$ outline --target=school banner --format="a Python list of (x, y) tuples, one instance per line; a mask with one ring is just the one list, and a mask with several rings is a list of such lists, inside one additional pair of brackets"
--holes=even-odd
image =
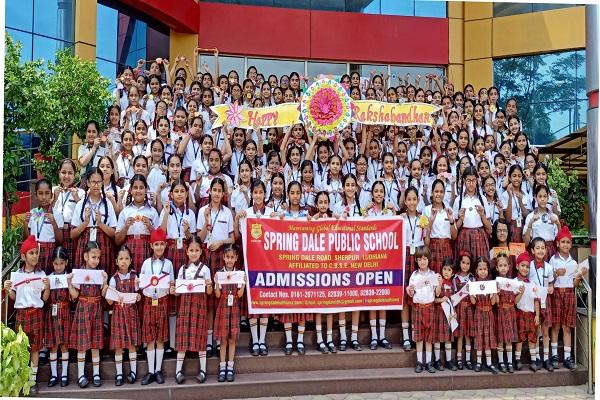
[(440, 107), (432, 104), (422, 103), (390, 103), (366, 100), (352, 101), (353, 121), (368, 125), (394, 125), (398, 126), (419, 125), (424, 125), (431, 126), (434, 122), (430, 114), (440, 111)]
[(290, 126), (300, 122), (299, 103), (285, 103), (278, 105), (269, 107), (259, 108), (243, 107), (236, 104), (228, 104), (213, 106), (210, 109), (217, 114), (217, 118), (211, 128), (217, 128), (222, 126), (225, 121), (231, 126), (249, 129), (255, 126), (262, 128)]
[(401, 218), (379, 217), (381, 218), (334, 220), (315, 220), (311, 221), (294, 219), (248, 218), (245, 224), (241, 224), (246, 273), (248, 278), (247, 294), (250, 313), (297, 313), (310, 312), (329, 313), (358, 310), (402, 310), (404, 289), (405, 241)]

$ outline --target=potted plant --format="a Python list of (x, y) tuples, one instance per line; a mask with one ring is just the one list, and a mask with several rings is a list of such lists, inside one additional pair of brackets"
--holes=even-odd
[(29, 342), (28, 338), (19, 326), (18, 334), (0, 322), (0, 329), (1, 333), (0, 344), (1, 353), (0, 358), (0, 396), (5, 397), (16, 397), (22, 394), (27, 396), (34, 383), (31, 379), (32, 371), (30, 364)]

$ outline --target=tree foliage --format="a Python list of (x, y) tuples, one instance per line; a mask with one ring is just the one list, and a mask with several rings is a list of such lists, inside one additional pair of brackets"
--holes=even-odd
[(30, 393), (30, 388), (36, 383), (31, 378), (32, 370), (29, 364), (30, 355), (29, 350), (29, 339), (19, 326), (18, 333), (0, 322), (0, 347), (2, 350), (0, 356), (0, 396), (5, 397), (16, 397), (22, 394), (26, 396)]
[(561, 209), (561, 218), (568, 226), (570, 230), (574, 231), (583, 227), (583, 220), (582, 216), (584, 212), (584, 207), (586, 199), (583, 186), (574, 172), (568, 173), (562, 168), (560, 159), (555, 158), (548, 161), (548, 176), (547, 181), (548, 185), (556, 191), (558, 195)]

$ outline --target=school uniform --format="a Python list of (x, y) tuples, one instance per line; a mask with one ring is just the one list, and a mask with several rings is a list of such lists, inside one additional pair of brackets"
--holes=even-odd
[(116, 160), (116, 167), (118, 175), (117, 185), (121, 187), (133, 177), (135, 173), (133, 166), (133, 156), (130, 154), (121, 152), (118, 156)]
[(83, 352), (89, 349), (102, 349), (104, 344), (103, 321), (102, 319), (103, 315), (101, 291), (101, 285), (85, 284), (73, 284), (74, 288), (79, 290), (79, 294), (75, 312), (73, 316), (70, 335), (70, 348), (76, 349), (79, 352)]
[(249, 203), (251, 199), (250, 185), (249, 182), (246, 186), (246, 190), (244, 193), (240, 189), (240, 185), (235, 185), (235, 188), (232, 193), (230, 199), (230, 206), (235, 212), (237, 214), (249, 207)]
[(326, 182), (328, 174), (328, 170), (329, 170), (328, 164), (322, 164), (318, 161), (313, 161), (314, 181), (315, 186), (317, 187), (321, 187), (322, 183), (322, 182)]
[(186, 167), (184, 163), (184, 168), (190, 168), (189, 179), (190, 182), (195, 181), (200, 174), (203, 178), (203, 182), (210, 174), (210, 168), (208, 162), (208, 156), (206, 160), (202, 154), (200, 149), (200, 155), (192, 161), (191, 165)]
[(148, 217), (152, 226), (155, 228), (160, 225), (157, 210), (147, 204), (140, 207), (135, 206), (133, 203), (126, 206), (119, 215), (117, 224), (116, 231), (119, 232), (125, 229), (125, 223), (129, 217), (136, 219), (134, 223), (129, 227), (126, 233), (126, 240), (124, 244), (131, 250), (132, 256), (132, 264), (136, 272), (139, 272), (143, 262), (150, 256), (151, 252), (149, 240), (151, 233), (141, 220), (141, 217)]
[(239, 165), (245, 158), (244, 150), (242, 149), (232, 148), (232, 155), (229, 161), (229, 167), (228, 165), (229, 174), (233, 177), (235, 177), (235, 181), (237, 181), (239, 173)]
[[(406, 256), (404, 276), (405, 276), (405, 286), (408, 286), (408, 281), (412, 273), (419, 268), (414, 257), (414, 254), (417, 247), (424, 245), (424, 232), (418, 223), (420, 217), (420, 213), (413, 217), (407, 214), (403, 216), (404, 237), (406, 238)], [(406, 299), (410, 302), (413, 300), (409, 297)]]
[(288, 163), (284, 166), (283, 173), (285, 180), (285, 188), (286, 186), (286, 189), (290, 182), (294, 181), (301, 182), (302, 178), (302, 174), (299, 165), (297, 169), (293, 167)]
[(210, 174), (203, 177), (199, 191), (200, 200), (199, 203), (199, 207), (202, 207), (208, 204), (210, 187), (213, 179), (217, 177), (223, 179), (226, 187), (224, 188), (225, 190), (224, 194), (227, 195), (229, 188), (233, 189), (233, 183), (230, 177), (222, 173), (215, 174), (217, 175)]
[[(55, 202), (53, 209), (53, 215), (62, 215), (63, 225), (62, 229), (63, 235), (63, 241), (62, 245), (67, 251), (68, 257), (70, 261), (74, 261), (74, 254), (77, 241), (70, 238), (71, 224), (77, 202), (75, 200), (71, 191), (67, 189), (68, 190), (60, 190)], [(86, 195), (84, 190), (80, 188), (76, 188), (77, 194), (80, 200)]]
[[(522, 234), (524, 223), (524, 214), (531, 211), (531, 199), (522, 191), (523, 196), (522, 199), (523, 205), (526, 209), (522, 211), (519, 200), (513, 194), (512, 203), (512, 214), (510, 223), (511, 235), (511, 241), (522, 243), (523, 241)], [(504, 191), (501, 195), (500, 198), (503, 205), (503, 210), (506, 210), (508, 206), (509, 196), (508, 191)]]
[[(434, 311), (435, 309), (434, 337), (434, 342), (439, 343), (446, 343), (453, 342), (453, 334), (445, 314), (442, 307), (442, 303), (435, 303)], [(442, 282), (441, 292), (438, 298), (448, 297), (449, 299), (454, 293), (451, 280), (444, 279)]]
[[(576, 298), (574, 284), (574, 275), (566, 275), (556, 277), (554, 284), (554, 291), (552, 295), (552, 305), (551, 309), (554, 323), (568, 326), (572, 328), (576, 327)], [(558, 251), (550, 260), (550, 264), (555, 272), (559, 268), (569, 268), (576, 272), (577, 263), (570, 255), (565, 259)]]
[[(430, 268), (437, 273), (440, 273), (443, 261), (447, 257), (454, 258), (453, 253), (453, 249), (451, 243), (451, 228), (446, 210), (441, 210), (436, 213), (432, 226), (430, 234), (429, 248), (431, 253)], [(428, 205), (423, 209), (422, 214), (431, 220), (432, 216), (432, 205)]]
[(166, 182), (166, 177), (164, 171), (156, 164), (151, 167), (147, 177), (148, 191), (155, 194), (161, 184)]
[[(192, 137), (188, 142), (185, 150), (182, 162), (182, 167), (185, 173), (184, 177), (190, 178), (191, 171), (192, 167), (197, 160), (202, 158), (202, 146), (200, 142)], [(207, 160), (204, 165), (207, 167), (209, 166)], [(208, 168), (205, 169), (208, 174)]]
[[(16, 311), (16, 315), (15, 328), (21, 326), (28, 337), (31, 353), (37, 352), (43, 348), (44, 342), (44, 319), (43, 312), (44, 302), (42, 299), (43, 289), (36, 288), (31, 285), (20, 285), (13, 283), (12, 289), (15, 293), (15, 298), (14, 307)], [(42, 279), (47, 276), (44, 271), (40, 269), (30, 272), (25, 271), (22, 267), (17, 272), (30, 275), (30, 279)]]
[(518, 342), (524, 342), (537, 343), (538, 337), (538, 326), (535, 325), (535, 302), (537, 301), (533, 296), (532, 290), (536, 283), (530, 282), (528, 278), (523, 278), (520, 276), (516, 278), (525, 285), (525, 291), (516, 306), (517, 310), (516, 314), (518, 334)]
[(342, 170), (341, 171), (342, 175), (353, 174), (356, 176), (357, 172), (356, 171), (356, 166), (354, 162), (350, 160), (346, 160), (342, 166)]
[(126, 107), (122, 108), (120, 123), (124, 128), (133, 131), (131, 132), (135, 131), (135, 124), (139, 121), (144, 121), (148, 127), (151, 123), (150, 114), (146, 110), (142, 109), (142, 113), (138, 116), (138, 112), (131, 112), (128, 126), (125, 125), (125, 117), (129, 103)]
[[(52, 254), (56, 245), (56, 238), (54, 234), (53, 226), (49, 219), (43, 215), (44, 211), (39, 208), (30, 209), (31, 216), (28, 225), (28, 227), (30, 234), (34, 235), (38, 244), (39, 251), (38, 266), (46, 273), (50, 273), (53, 271), (52, 258)], [(62, 230), (64, 226), (63, 217), (61, 212), (56, 212), (52, 208), (48, 212), (52, 213), (58, 228)]]
[[(473, 308), (468, 295), (458, 303), (456, 307), (456, 311), (458, 327), (454, 332), (454, 337), (472, 337), (473, 313)], [(452, 280), (453, 288), (455, 293), (458, 292), (466, 285), (470, 282), (475, 280), (472, 274), (468, 273), (467, 275), (463, 276), (456, 274)]]
[[(514, 291), (499, 289), (498, 293), (499, 301), (497, 308), (496, 320), (497, 334), (497, 341), (507, 343), (517, 342), (518, 340), (517, 316), (516, 315), (515, 300), (518, 295)], [(509, 362), (513, 362), (510, 359)]]
[[(99, 146), (95, 151), (93, 157), (86, 166), (82, 166), (80, 170), (80, 174), (82, 177), (86, 175), (86, 170), (90, 167), (97, 167), (100, 159), (105, 156), (109, 155), (106, 146)], [(79, 159), (88, 153), (92, 151), (93, 145), (87, 144), (81, 144), (78, 149), (78, 159)]]
[[(146, 288), (140, 287), (144, 298), (143, 302), (141, 319), (142, 333), (141, 339), (143, 343), (160, 342), (166, 342), (169, 338), (168, 313), (168, 301), (169, 289), (162, 289)], [(169, 259), (163, 259), (147, 258), (143, 263), (139, 275), (152, 275), (159, 276), (163, 274), (169, 275), (169, 282), (174, 281), (173, 265)]]
[[(179, 306), (177, 322), (176, 339), (175, 348), (178, 352), (182, 351), (203, 352), (207, 350), (208, 325), (207, 310), (207, 295), (204, 293), (189, 293), (179, 295)], [(182, 266), (178, 274), (178, 279), (201, 279), (210, 281), (211, 277), (210, 268), (201, 263), (199, 265), (191, 264)]]
[[(554, 268), (548, 263), (544, 261), (538, 264), (536, 261), (530, 261), (529, 281), (541, 287), (548, 288), (549, 284), (554, 283)], [(545, 305), (540, 303), (540, 324), (544, 324), (546, 326), (551, 326), (554, 322), (552, 312), (552, 295), (547, 295)]]
[[(240, 319), (242, 298), (238, 297), (237, 293), (241, 285), (227, 284), (221, 286), (221, 296), (217, 301), (214, 325), (214, 338), (223, 342), (229, 338), (237, 342), (240, 331)], [(229, 303), (229, 296), (232, 296), (233, 301)], [(226, 272), (228, 270), (224, 267), (220, 271)], [(214, 281), (216, 282), (217, 278), (215, 274)], [(235, 267), (233, 271), (236, 271)]]
[[(491, 301), (491, 295), (476, 295), (476, 303), (473, 312), (473, 323), (471, 326), (471, 336), (474, 337), (474, 346), (475, 350), (488, 350), (497, 348), (496, 327), (494, 310)], [(463, 301), (468, 300), (466, 297)]]
[[(44, 322), (44, 346), (48, 348), (54, 348), (60, 345), (68, 345), (70, 338), (71, 319), (70, 306), (70, 297), (68, 288), (50, 290), (50, 295), (47, 306), (46, 316)], [(52, 279), (59, 274), (53, 273), (47, 276)], [(66, 271), (62, 275), (66, 275)]]
[(368, 162), (367, 175), (370, 181), (374, 181), (380, 176), (383, 171), (383, 161), (370, 158), (369, 158)]
[[(140, 155), (147, 157), (151, 156), (150, 155), (150, 147), (148, 142), (140, 143), (136, 142), (133, 146), (132, 150), (134, 155), (134, 158)], [(151, 137), (149, 131), (148, 138), (149, 140), (153, 140), (157, 137)]]
[(409, 286), (414, 284), (416, 277), (424, 277), (430, 281), (428, 285), (416, 291), (412, 298), (413, 304), (411, 308), (412, 312), (413, 332), (413, 340), (417, 342), (422, 341), (432, 344), (435, 340), (434, 334), (435, 318), (434, 306), (435, 294), (435, 288), (438, 284), (437, 274), (433, 271), (428, 269), (425, 273), (418, 270), (413, 272), (409, 281)]
[(211, 242), (218, 241), (227, 240), (234, 230), (233, 221), (233, 216), (230, 209), (225, 206), (221, 206), (217, 212), (211, 209), (209, 204), (199, 209), (196, 226), (199, 231), (207, 222), (204, 215), (206, 208), (210, 209), (209, 217), (210, 219), (206, 237), (204, 241), (204, 262), (211, 270), (211, 275), (213, 275), (223, 262), (222, 251), (223, 253), (223, 245), (214, 251), (209, 251), (208, 246)]
[[(552, 217), (559, 218), (555, 214), (548, 212), (544, 212), (537, 221), (532, 224), (531, 234), (530, 238), (542, 237), (546, 243), (546, 252), (545, 261), (549, 261), (556, 252), (556, 244), (555, 240), (559, 230), (556, 224), (552, 222)], [(524, 227), (528, 227), (534, 216), (535, 210), (528, 214), (525, 220)]]
[(490, 202), (483, 194), (482, 198), (484, 199), (484, 203), (485, 215), (492, 225), (503, 215), (501, 210), (497, 205), (495, 201)]
[[(187, 264), (187, 242), (185, 235), (183, 222), (187, 221), (189, 228), (189, 233), (192, 234), (196, 233), (196, 217), (193, 211), (185, 206), (183, 211), (172, 204), (167, 220), (167, 225), (166, 229), (167, 239), (166, 257), (172, 262), (175, 269), (175, 274), (178, 274), (179, 270), (182, 266)], [(159, 217), (159, 221), (163, 221), (166, 210), (164, 207)]]
[(382, 182), (385, 188), (384, 205), (386, 207), (391, 203), (395, 211), (399, 211), (400, 207), (398, 201), (399, 196), (401, 193), (401, 188), (399, 178), (395, 175), (394, 178), (390, 180), (382, 176)]
[(408, 147), (407, 152), (407, 159), (409, 163), (416, 159), (420, 159), (421, 143), (422, 142), (418, 141), (416, 143), (412, 143), (408, 140), (406, 143)]
[(463, 194), (455, 199), (454, 206), (454, 218), (457, 220), (461, 208), (465, 210), (463, 222), (456, 239), (456, 254), (460, 254), (463, 251), (468, 251), (475, 260), (481, 256), (487, 256), (489, 253), (489, 235), (485, 232), (483, 221), (476, 208), (479, 206), (483, 207), (483, 204), (477, 195), (471, 196)]
[(345, 200), (341, 200), (335, 203), (331, 209), (334, 214), (340, 215), (345, 214), (349, 217), (358, 217), (362, 216), (361, 211), (359, 204), (355, 201), (352, 205), (346, 205)]
[[(141, 337), (140, 324), (137, 304), (124, 304), (114, 302), (112, 309), (112, 314), (110, 332), (110, 350), (121, 349), (138, 346), (140, 343)], [(124, 275), (117, 271), (110, 279), (109, 286), (122, 293), (137, 293), (138, 290), (136, 281), (137, 275), (135, 271), (131, 271)]]
[(328, 177), (325, 181), (321, 182), (319, 188), (318, 186), (318, 191), (326, 191), (329, 195), (329, 204), (335, 204), (341, 200), (343, 193), (343, 187), (341, 179), (341, 175), (339, 180), (333, 180)]
[[(452, 196), (453, 186), (456, 186), (451, 183), (449, 179), (442, 179), (444, 186), (444, 194), (443, 201), (444, 205), (449, 206), (453, 204), (452, 200)], [(432, 176), (427, 182), (426, 187), (426, 196), (429, 202), (431, 198), (432, 194), (432, 188), (433, 184), (437, 178), (436, 176)]]

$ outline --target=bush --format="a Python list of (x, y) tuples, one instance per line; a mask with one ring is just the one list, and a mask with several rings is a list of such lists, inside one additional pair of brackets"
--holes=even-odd
[(561, 209), (561, 213), (560, 218), (565, 221), (571, 231), (576, 231), (583, 227), (583, 222), (584, 207), (586, 199), (586, 194), (583, 186), (574, 171), (568, 173), (561, 165), (561, 159), (554, 158), (548, 161), (548, 177), (547, 181), (548, 185), (556, 191), (558, 195)]
[(0, 342), (1, 353), (0, 358), (0, 396), (5, 397), (17, 397), (21, 393), (26, 396), (30, 393), (30, 388), (35, 384), (31, 378), (32, 370), (30, 366), (29, 342), (28, 338), (19, 326), (19, 332), (17, 333), (0, 322), (1, 337)]

